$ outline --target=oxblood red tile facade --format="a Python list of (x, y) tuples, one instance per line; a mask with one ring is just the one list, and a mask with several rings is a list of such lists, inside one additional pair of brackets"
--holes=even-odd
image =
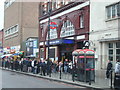
[[(74, 26), (75, 32), (75, 34), (71, 36), (65, 37), (62, 39), (70, 37), (74, 37), (75, 38), (75, 42), (73, 46), (73, 49), (75, 49), (79, 48), (78, 45), (79, 42), (83, 42), (85, 40), (89, 40), (89, 15), (90, 11), (89, 8), (90, 8), (88, 4), (87, 6), (86, 6), (82, 8), (71, 12), (63, 15), (51, 20), (52, 22), (56, 22), (58, 27), (57, 28), (57, 34), (58, 36), (56, 37), (59, 37), (53, 40), (61, 39), (60, 34), (63, 23), (63, 21), (70, 20)], [(42, 26), (40, 23), (39, 27), (40, 25), (39, 30), (39, 43), (41, 42), (45, 42), (46, 40), (47, 33), (48, 29), (48, 22), (44, 22), (46, 23), (42, 23)], [(80, 16), (83, 15), (84, 17), (84, 28), (80, 28)], [(45, 54), (46, 50), (47, 45), (46, 47), (45, 44), (43, 45), (39, 45), (39, 48), (44, 48), (44, 58), (46, 58), (46, 52)], [(61, 7), (60, 9), (59, 8), (57, 12), (57, 9), (54, 13), (54, 10), (51, 15), (52, 16), (53, 16), (63, 11), (61, 9), (62, 9)], [(59, 59), (60, 56), (60, 51), (61, 49), (58, 45), (57, 48), (57, 55)], [(85, 38), (83, 39), (76, 39), (77, 36), (82, 36), (80, 35), (85, 35)], [(49, 17), (47, 16), (43, 16), (39, 19), (40, 21), (38, 22), (41, 22), (41, 20), (45, 20), (45, 19)], [(71, 7), (68, 8), (65, 10), (72, 8), (73, 3), (72, 5), (71, 3)], [(42, 30), (44, 30), (44, 34), (42, 36)], [(78, 5), (80, 4), (82, 3), (78, 3)], [(70, 4), (68, 5), (70, 6)], [(65, 6), (67, 7), (67, 5)], [(65, 8), (64, 6), (63, 8)]]

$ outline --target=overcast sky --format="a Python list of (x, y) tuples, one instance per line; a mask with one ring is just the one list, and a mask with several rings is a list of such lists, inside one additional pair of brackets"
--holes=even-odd
[(0, 0), (0, 30), (3, 29), (4, 21), (4, 1), (6, 0)]

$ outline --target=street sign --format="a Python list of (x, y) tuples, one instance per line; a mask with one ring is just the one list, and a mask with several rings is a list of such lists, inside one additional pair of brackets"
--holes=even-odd
[(90, 46), (90, 42), (88, 41), (84, 41), (83, 44), (84, 47), (89, 47)]
[(50, 29), (56, 29), (57, 25), (55, 22), (50, 22)]

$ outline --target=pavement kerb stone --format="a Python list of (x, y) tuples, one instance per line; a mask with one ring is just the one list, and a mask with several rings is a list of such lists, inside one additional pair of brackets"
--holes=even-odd
[(94, 85), (89, 85), (76, 82), (74, 82), (66, 80), (59, 79), (45, 76), (40, 76), (42, 75), (29, 73), (18, 71), (13, 70), (2, 68), (0, 66), (0, 69), (9, 71), (18, 73), (31, 76), (39, 78), (41, 78), (53, 81), (61, 82), (73, 85), (85, 87), (89, 88), (93, 88), (99, 90), (104, 90), (102, 88)]

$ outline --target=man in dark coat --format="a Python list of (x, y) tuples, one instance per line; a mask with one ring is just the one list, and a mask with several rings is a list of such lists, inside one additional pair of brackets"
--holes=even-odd
[(109, 78), (110, 74), (110, 70), (111, 71), (113, 66), (111, 61), (109, 60), (107, 65), (106, 78)]
[(45, 76), (46, 70), (46, 65), (44, 61), (43, 61), (41, 65), (42, 71), (44, 76)]

